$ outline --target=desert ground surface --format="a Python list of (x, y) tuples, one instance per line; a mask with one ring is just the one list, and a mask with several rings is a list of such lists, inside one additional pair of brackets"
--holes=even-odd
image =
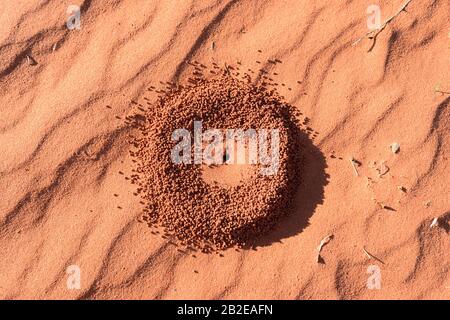
[[(39, 1), (3, 0), (0, 4), (0, 146), (0, 299), (450, 299), (449, 183), (450, 127), (450, 3), (445, 0), (411, 0), (403, 11), (404, 0), (380, 1), (381, 23), (394, 16), (373, 40), (367, 34), (367, 9), (372, 1), (240, 0), (214, 1), (132, 0)], [(279, 92), (303, 113), (312, 132), (310, 145), (305, 150), (305, 162), (296, 199), (296, 211), (278, 223), (274, 231), (258, 240), (252, 249), (232, 249), (213, 254), (193, 253), (169, 242), (141, 221), (141, 204), (132, 194), (135, 188), (118, 172), (131, 173), (127, 127), (122, 120), (130, 111), (130, 100), (141, 98), (147, 87), (167, 81), (184, 81), (190, 72), (187, 62), (195, 60), (208, 65), (240, 62), (245, 69), (268, 68), (280, 84)], [(69, 4), (81, 7), (80, 28), (69, 30), (66, 24)], [(70, 285), (73, 270), (79, 271), (79, 287)], [(279, 58), (276, 70), (266, 61)], [(379, 287), (367, 285), (376, 275)], [(324, 238), (325, 243), (317, 260), (318, 246)], [(393, 142), (401, 147), (394, 153), (391, 149)]]

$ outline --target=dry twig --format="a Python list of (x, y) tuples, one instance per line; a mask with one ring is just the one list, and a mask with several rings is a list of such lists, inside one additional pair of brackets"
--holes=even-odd
[(358, 162), (352, 157), (350, 160), (350, 161), (352, 165), (352, 167), (356, 176), (359, 176), (359, 174), (357, 170), (357, 168)]
[(376, 169), (378, 172), (378, 176), (379, 178), (383, 177), (386, 173), (388, 173), (390, 169), (389, 167), (385, 165), (385, 161), (382, 161), (380, 165), (380, 168), (376, 168)]
[(331, 241), (334, 237), (335, 236), (331, 234), (322, 239), (318, 247), (317, 248), (317, 260), (316, 258), (317, 263), (319, 263), (323, 260), (322, 259), (320, 255), (322, 248)]
[(363, 39), (366, 37), (373, 40), (372, 46), (371, 47), (368, 51), (370, 52), (373, 48), (375, 46), (376, 38), (386, 27), (390, 22), (398, 16), (401, 12), (406, 11), (407, 6), (409, 5), (412, 0), (407, 0), (403, 5), (397, 12), (397, 13), (392, 16), (385, 21), (380, 27), (381, 28), (371, 30), (368, 32), (362, 37), (355, 41), (352, 45), (353, 46), (357, 44)]
[(439, 220), (437, 217), (433, 219), (431, 225), (430, 223), (430, 228), (431, 228), (439, 226)]
[(363, 246), (363, 250), (366, 255), (369, 259), (373, 259), (380, 262), (380, 263), (384, 264), (384, 262), (378, 258), (369, 253)]

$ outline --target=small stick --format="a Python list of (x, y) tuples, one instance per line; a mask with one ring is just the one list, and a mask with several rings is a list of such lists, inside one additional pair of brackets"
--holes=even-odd
[(385, 161), (382, 161), (380, 165), (380, 169), (377, 168), (376, 170), (377, 170), (379, 174), (378, 175), (379, 179), (380, 178), (385, 175), (385, 174), (389, 172), (389, 167), (385, 165)]
[(369, 259), (373, 259), (378, 261), (383, 264), (385, 263), (379, 259), (371, 254), (363, 247), (363, 250), (366, 255)]
[(355, 41), (352, 45), (353, 46), (360, 42), (363, 38), (367, 37), (374, 40), (374, 42), (379, 33), (381, 33), (392, 20), (398, 16), (401, 12), (406, 11), (406, 7), (409, 5), (412, 0), (407, 0), (403, 5), (398, 11), (398, 12), (386, 20), (380, 27), (380, 28), (372, 30), (368, 32), (362, 37)]
[(334, 236), (335, 235), (331, 234), (322, 239), (318, 247), (317, 248), (317, 258), (316, 260), (318, 264), (321, 260), (320, 254), (323, 247), (331, 241), (334, 237)]
[(27, 60), (27, 62), (28, 64), (33, 66), (36, 65), (37, 65), (37, 63), (35, 59), (31, 56), (27, 54), (26, 56)]
[(365, 254), (366, 254), (369, 259), (373, 258), (372, 257), (365, 249), (363, 246), (363, 250)]
[(430, 228), (432, 228), (438, 226), (439, 226), (439, 220), (436, 216), (432, 221), (431, 225), (430, 223)]
[(352, 166), (352, 167), (356, 176), (359, 176), (359, 174), (357, 170), (356, 165), (357, 164), (354, 158), (352, 158), (350, 159)]

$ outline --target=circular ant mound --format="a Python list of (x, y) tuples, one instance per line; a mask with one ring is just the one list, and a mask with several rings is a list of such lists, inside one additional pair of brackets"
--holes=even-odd
[[(283, 101), (274, 90), (269, 91), (263, 87), (252, 85), (225, 74), (209, 80), (199, 79), (194, 83), (186, 87), (172, 85), (153, 106), (134, 118), (140, 134), (131, 141), (135, 149), (130, 152), (136, 165), (135, 174), (131, 176), (132, 182), (138, 185), (137, 191), (145, 204), (145, 220), (150, 224), (154, 224), (164, 227), (167, 233), (172, 234), (185, 245), (193, 246), (208, 251), (226, 248), (235, 245), (243, 245), (270, 230), (282, 216), (289, 212), (299, 181), (301, 158), (300, 130), (297, 122), (294, 108)], [(278, 132), (278, 146), (276, 154), (272, 154), (271, 163), (262, 161), (252, 164), (254, 170), (238, 185), (226, 187), (209, 183), (202, 178), (202, 166), (195, 162), (195, 153), (199, 151), (195, 144), (195, 125), (201, 121), (203, 130), (216, 129), (223, 131), (232, 128), (247, 132), (252, 128), (257, 134), (259, 147), (265, 132)], [(173, 151), (179, 141), (173, 141), (173, 133), (181, 129), (192, 134), (185, 145), (190, 152), (181, 163), (173, 160)], [(271, 134), (266, 152), (269, 156), (274, 149), (275, 136)], [(259, 148), (259, 158), (253, 158), (261, 161), (261, 155), (265, 151)], [(200, 152), (205, 151), (202, 146)], [(230, 164), (218, 164), (224, 166)]]

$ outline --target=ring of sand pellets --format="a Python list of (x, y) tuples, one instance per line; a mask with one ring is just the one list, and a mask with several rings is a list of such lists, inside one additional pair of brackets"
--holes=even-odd
[[(136, 164), (132, 182), (138, 185), (137, 191), (145, 203), (144, 218), (149, 225), (164, 226), (166, 233), (176, 237), (183, 245), (196, 247), (206, 251), (222, 249), (235, 245), (243, 246), (273, 228), (279, 219), (290, 211), (299, 180), (301, 157), (301, 149), (299, 129), (293, 107), (282, 101), (274, 90), (270, 91), (263, 87), (253, 85), (225, 74), (209, 80), (201, 79), (190, 85), (173, 87), (151, 107), (144, 111), (143, 117), (139, 116), (139, 129), (141, 134), (132, 141), (135, 148), (131, 153)], [(193, 133), (193, 121), (202, 120), (203, 130), (211, 128), (278, 129), (280, 138), (279, 149), (279, 167), (276, 175), (262, 175), (256, 170), (249, 179), (234, 187), (226, 187), (209, 184), (203, 180), (200, 165), (190, 164), (176, 164), (171, 161), (171, 151), (177, 142), (171, 139), (172, 132), (183, 127)], [(256, 169), (263, 165), (255, 164)]]

